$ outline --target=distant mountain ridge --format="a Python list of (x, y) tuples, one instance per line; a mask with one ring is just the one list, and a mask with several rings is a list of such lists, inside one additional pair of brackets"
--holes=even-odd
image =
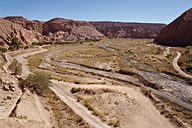
[(161, 29), (165, 27), (167, 25), (163, 24), (147, 23), (142, 23), (124, 22), (115, 22), (103, 21), (99, 21), (97, 22), (90, 22), (97, 30), (106, 36), (112, 38), (155, 38)]
[[(73, 20), (61, 18), (55, 18), (45, 22), (40, 21), (36, 20), (29, 20), (21, 16), (10, 16), (8, 17), (3, 18), (5, 19), (0, 19), (0, 32), (1, 30), (0, 37), (0, 45), (3, 46), (7, 46), (11, 43), (11, 39), (15, 37), (16, 37), (24, 44), (30, 44), (35, 41), (36, 42), (61, 42), (80, 40), (97, 40), (102, 38), (106, 36), (106, 37), (115, 38), (152, 38), (156, 37), (157, 33), (166, 25), (162, 24), (156, 24), (138, 23), (134, 23), (112, 22), (90, 22)], [(8, 25), (6, 25), (6, 21)]]

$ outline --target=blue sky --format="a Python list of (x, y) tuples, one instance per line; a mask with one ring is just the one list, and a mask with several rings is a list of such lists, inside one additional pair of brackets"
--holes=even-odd
[(94, 21), (113, 21), (136, 22), (147, 22), (154, 23), (152, 22), (163, 23), (168, 23), (175, 19), (182, 13), (188, 9), (192, 7), (192, 0), (1, 0), (0, 7), (0, 17), (11, 16), (15, 15), (18, 16), (23, 16), (29, 19), (36, 19), (45, 21), (56, 17), (60, 17), (79, 20)]

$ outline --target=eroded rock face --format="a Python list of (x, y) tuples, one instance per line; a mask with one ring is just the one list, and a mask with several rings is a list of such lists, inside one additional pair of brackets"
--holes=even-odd
[(140, 23), (132, 23), (114, 22), (90, 22), (96, 29), (104, 35), (111, 38), (152, 38), (156, 37), (159, 31), (164, 27), (165, 27), (165, 24), (158, 24)]
[(192, 8), (185, 12), (175, 20), (164, 28), (164, 29), (161, 30), (159, 34), (155, 40), (155, 42), (156, 42), (161, 45), (174, 46), (183, 46), (192, 45)]
[(71, 20), (60, 18), (56, 18), (44, 23), (43, 28), (43, 35), (45, 35), (51, 37), (52, 40), (60, 41), (65, 40), (84, 39), (96, 39), (104, 36), (98, 31), (90, 24), (88, 22), (78, 21)]
[(20, 25), (24, 28), (28, 30), (32, 30), (36, 32), (42, 33), (43, 31), (43, 22), (37, 20), (33, 20), (33, 21), (27, 19), (21, 16), (11, 16), (3, 18), (12, 22)]
[(33, 42), (37, 42), (41, 40), (42, 40), (42, 38), (41, 34), (31, 30), (30, 31), (17, 24), (16, 24), (4, 19), (0, 19), (0, 46), (6, 46), (11, 44), (12, 43), (11, 41), (14, 37), (18, 38), (21, 43), (25, 45), (27, 44), (31, 44)]

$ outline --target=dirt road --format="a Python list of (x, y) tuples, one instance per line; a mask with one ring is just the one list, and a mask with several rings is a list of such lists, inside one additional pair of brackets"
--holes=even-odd
[(71, 63), (64, 61), (60, 62), (62, 63), (56, 62), (54, 64), (62, 67), (69, 68), (81, 71), (85, 71), (84, 72), (96, 74), (101, 76), (110, 78), (119, 80), (123, 81), (128, 82), (135, 85), (140, 85), (140, 84), (139, 80), (131, 76), (127, 75), (125, 75), (117, 73), (112, 72), (104, 71), (98, 69), (90, 68), (76, 64)]
[(40, 49), (40, 50), (28, 53), (24, 54), (22, 54), (15, 56), (15, 58), (18, 62), (22, 64), (22, 76), (25, 78), (31, 73), (27, 65), (28, 65), (27, 59), (25, 59), (26, 57), (37, 54), (42, 52), (46, 52), (48, 50), (41, 48), (43, 47), (39, 47)]
[(5, 59), (7, 61), (5, 65), (3, 67), (3, 71), (4, 69), (5, 73), (9, 73), (8, 67), (10, 66), (8, 65), (12, 65), (11, 64), (13, 60), (13, 59), (8, 53), (4, 53)]
[[(92, 84), (87, 85), (81, 84), (76, 84), (68, 83), (60, 81), (60, 82), (53, 80), (52, 82), (55, 84), (52, 89), (59, 95), (61, 96), (59, 97), (64, 99), (62, 100), (69, 102), (69, 106), (79, 113), (79, 115), (83, 115), (83, 116), (87, 122), (91, 120), (92, 121), (94, 121), (93, 123), (97, 123), (86, 114), (84, 108), (79, 107), (80, 105), (79, 103), (75, 101), (73, 97), (70, 93), (70, 89), (73, 87), (80, 88), (85, 88), (94, 89), (105, 88), (119, 91), (120, 92), (125, 93), (129, 96), (136, 100), (136, 103), (138, 103), (139, 108), (136, 109), (139, 111), (135, 111), (131, 116), (132, 118), (128, 121), (131, 122), (129, 125), (130, 128), (153, 128), (158, 126), (158, 128), (174, 128), (172, 124), (162, 115), (159, 112), (153, 105), (151, 101), (147, 98), (141, 94), (139, 90), (131, 88), (119, 86), (96, 84), (90, 85)], [(99, 128), (99, 127), (98, 123), (93, 125), (97, 128)], [(86, 119), (87, 117), (89, 120)]]
[[(61, 98), (67, 105), (79, 115), (85, 119), (85, 121), (91, 125), (97, 128), (110, 128), (109, 126), (105, 124), (96, 117), (91, 114), (83, 105), (78, 104), (75, 100), (70, 97), (70, 92), (69, 94), (66, 92), (61, 91), (59, 88), (54, 85), (54, 86), (50, 88), (55, 92), (55, 94)], [(33, 55), (38, 53), (48, 51), (42, 48), (41, 49), (41, 50), (29, 53), (18, 55), (14, 58), (16, 58), (18, 62), (22, 64), (22, 76), (25, 77), (26, 77), (31, 73), (27, 65), (28, 63), (26, 59), (24, 59), (28, 56)], [(46, 124), (49, 125), (48, 119), (47, 119), (44, 111), (39, 101), (37, 96), (35, 96), (35, 101), (40, 113), (41, 117)]]
[(192, 76), (188, 74), (181, 70), (181, 69), (178, 64), (178, 61), (181, 56), (181, 53), (179, 52), (177, 52), (177, 56), (174, 58), (172, 63), (174, 68), (175, 68), (175, 70), (183, 76), (187, 78), (191, 78), (192, 80)]
[(62, 88), (58, 82), (54, 80), (52, 80), (53, 86), (51, 88), (52, 92), (53, 90), (55, 94), (64, 102), (77, 114), (80, 116), (88, 123), (92, 126), (96, 128), (111, 128), (106, 124), (104, 123), (96, 117), (92, 115), (92, 113), (87, 110), (82, 104), (78, 103), (75, 99), (69, 92)]
[[(40, 50), (39, 50), (32, 52), (28, 52), (24, 54), (20, 54), (16, 56), (15, 57), (15, 58), (18, 62), (22, 64), (22, 71), (21, 75), (22, 74), (21, 76), (24, 78), (28, 78), (26, 77), (31, 73), (27, 65), (28, 65), (28, 63), (26, 57), (37, 54), (42, 52), (46, 52), (48, 50), (41, 48), (43, 47), (39, 47)], [(33, 100), (35, 100), (31, 102), (34, 102), (36, 104), (36, 108), (33, 109), (37, 109), (39, 113), (40, 117), (39, 118), (47, 125), (45, 126), (51, 127), (49, 116), (45, 111), (46, 111), (42, 106), (37, 95), (34, 95), (30, 94), (33, 96)], [(27, 113), (28, 112), (27, 111), (31, 111), (29, 110), (25, 110), (26, 112), (27, 115), (28, 113), (30, 116), (30, 112)]]

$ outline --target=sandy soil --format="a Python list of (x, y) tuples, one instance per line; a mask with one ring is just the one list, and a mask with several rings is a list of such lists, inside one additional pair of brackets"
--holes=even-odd
[[(153, 128), (157, 126), (159, 127), (157, 128), (173, 128), (173, 125), (162, 115), (159, 112), (153, 105), (151, 101), (146, 97), (141, 94), (139, 90), (131, 88), (118, 86), (106, 85), (79, 85), (68, 83), (60, 82), (56, 82), (56, 81), (53, 83), (57, 83), (60, 87), (69, 92), (72, 87), (87, 88), (95, 89), (102, 88), (108, 88), (110, 89), (119, 91), (123, 93), (126, 93), (129, 98), (133, 100), (135, 105), (134, 105), (131, 107), (126, 107), (125, 108), (126, 102), (124, 106), (123, 103), (120, 103), (119, 102), (120, 107), (117, 106), (119, 111), (119, 109), (124, 112), (124, 115), (126, 118), (127, 119), (124, 126), (121, 127), (125, 127), (124, 128), (128, 126), (132, 128)], [(113, 105), (113, 107), (108, 104), (103, 104), (102, 107), (100, 103), (96, 105), (100, 105), (100, 109), (98, 106), (98, 109), (108, 110), (108, 112), (113, 112), (115, 113), (116, 108)], [(123, 100), (119, 99), (115, 99), (120, 102)], [(110, 98), (114, 100), (115, 98), (116, 97)], [(106, 99), (102, 99), (106, 101), (107, 103)], [(106, 97), (104, 98), (109, 98), (110, 97)], [(115, 109), (111, 109), (114, 107)], [(121, 106), (123, 105), (124, 107)], [(110, 111), (113, 110), (115, 111)]]
[[(46, 123), (44, 124), (48, 127), (51, 127), (50, 122), (50, 118), (49, 114), (44, 108), (41, 104), (39, 99), (38, 96), (31, 94), (28, 90), (27, 92), (23, 94), (21, 98), (19, 103), (17, 104), (16, 111), (16, 117), (20, 117), (25, 118), (28, 120), (38, 121), (41, 122)], [(25, 50), (25, 54), (19, 54), (15, 56), (15, 60), (16, 58), (20, 64), (21, 62), (22, 66), (22, 75), (23, 77), (27, 77), (30, 73), (30, 72), (27, 65), (28, 62), (27, 61), (25, 58), (25, 57), (39, 53), (46, 51), (46, 50), (39, 47), (41, 49), (36, 51), (31, 52), (31, 49), (27, 50)], [(5, 54), (5, 58), (7, 59), (7, 63), (4, 66), (5, 73), (6, 71), (8, 76), (9, 75), (8, 71), (8, 67), (11, 63), (13, 59), (7, 54)], [(16, 105), (15, 103), (12, 108), (12, 111)], [(15, 78), (15, 80), (17, 84), (17, 80)], [(18, 85), (17, 86), (18, 88)]]
[[(47, 121), (45, 122), (49, 122), (49, 116), (50, 115), (43, 115), (41, 114), (46, 112), (41, 112), (41, 110), (46, 111), (40, 106), (39, 105), (39, 101), (38, 99), (36, 100), (34, 95), (32, 94), (28, 91), (26, 92), (25, 92), (21, 99), (21, 100), (17, 106), (16, 113), (16, 117), (25, 117), (29, 120), (32, 120), (42, 122), (45, 120)], [(48, 119), (45, 119), (45, 117), (48, 118)], [(37, 108), (42, 108), (40, 109)], [(46, 124), (49, 125), (51, 124)]]
[(26, 120), (24, 119), (10, 118), (8, 119), (1, 119), (0, 122), (0, 127), (3, 128), (47, 128), (44, 124), (44, 123), (33, 121)]
[(51, 88), (58, 97), (60, 97), (60, 99), (64, 102), (76, 113), (80, 116), (88, 123), (92, 126), (96, 128), (110, 128), (109, 126), (104, 123), (96, 117), (91, 114), (85, 107), (77, 102), (76, 101), (70, 93), (70, 92), (65, 91), (62, 87), (58, 85), (57, 81), (52, 80), (53, 84), (54, 83), (52, 87)]

